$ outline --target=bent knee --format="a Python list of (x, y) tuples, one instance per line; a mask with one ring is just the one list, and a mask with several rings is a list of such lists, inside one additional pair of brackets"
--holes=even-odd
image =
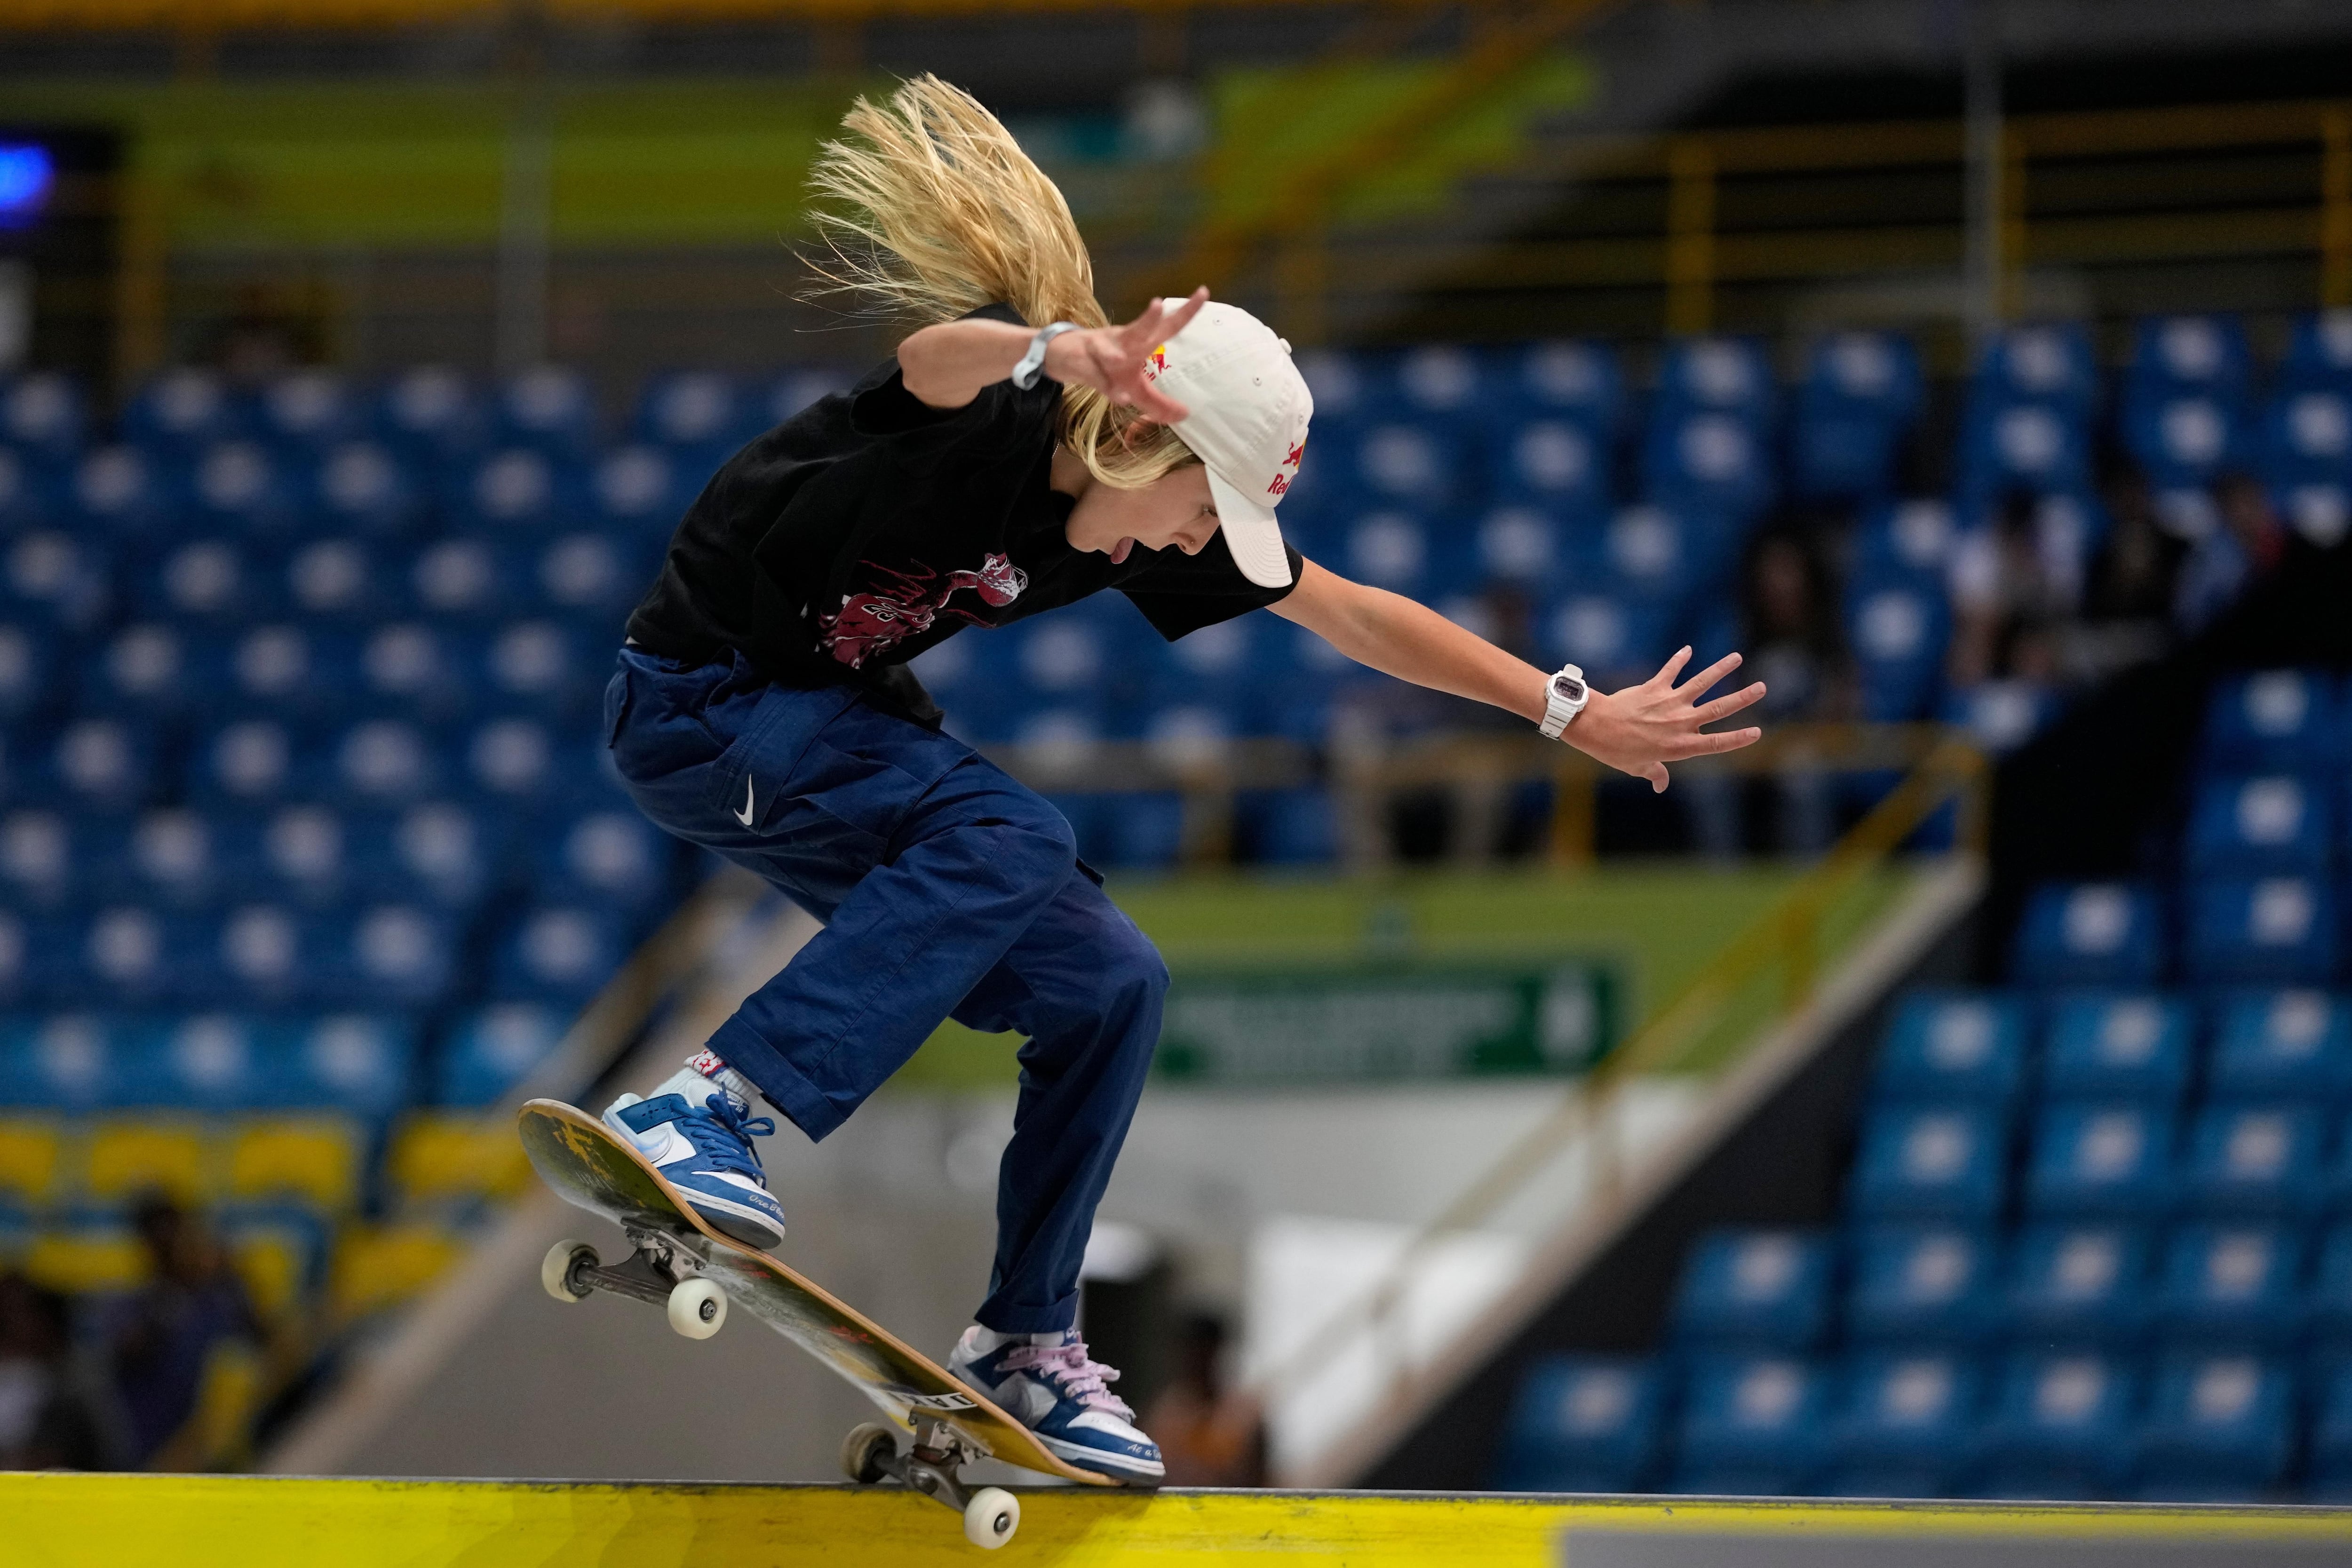
[(1105, 987), (1122, 994), (1130, 994), (1155, 1002), (1164, 996), (1170, 983), (1169, 970), (1157, 948), (1124, 914), (1114, 914), (1115, 924), (1107, 929), (1099, 945), (1102, 956), (1099, 974)]

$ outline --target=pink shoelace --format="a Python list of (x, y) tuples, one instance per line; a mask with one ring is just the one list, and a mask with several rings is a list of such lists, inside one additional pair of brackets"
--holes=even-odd
[(1133, 1418), (1133, 1409), (1107, 1388), (1121, 1375), (1116, 1369), (1090, 1361), (1085, 1342), (1073, 1335), (1058, 1345), (1021, 1345), (1009, 1351), (1001, 1364), (1004, 1371), (1035, 1370), (1058, 1388), (1065, 1396), (1074, 1398), (1087, 1408), (1105, 1410), (1124, 1419)]

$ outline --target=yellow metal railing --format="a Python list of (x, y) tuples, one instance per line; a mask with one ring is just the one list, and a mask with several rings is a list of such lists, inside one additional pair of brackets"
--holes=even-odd
[[(1948, 733), (1928, 746), (1913, 770), (1802, 879), (1730, 942), (1676, 995), (1564, 1092), (1558, 1108), (1510, 1146), (1443, 1211), (1417, 1230), (1387, 1274), (1337, 1311), (1309, 1341), (1260, 1378), (1261, 1392), (1276, 1398), (1327, 1369), (1352, 1348), (1399, 1344), (1401, 1314), (1438, 1243), (1486, 1223), (1580, 1143), (1589, 1151), (1591, 1190), (1603, 1199), (1622, 1189), (1626, 1175), (1624, 1154), (1610, 1133), (1612, 1108), (1624, 1085), (1638, 1077), (1693, 1070), (1702, 1065), (1699, 1047), (1751, 986), (1777, 979), (1777, 1002), (1750, 1044), (1808, 1004), (1819, 982), (1825, 918), (1925, 823), (1948, 805), (1958, 807), (1957, 847), (1962, 856), (1981, 859), (1986, 828), (1987, 762), (1978, 749)], [(1391, 1392), (1405, 1386), (1413, 1371), (1406, 1356), (1386, 1357)], [(1737, 1058), (1703, 1064), (1719, 1070)]]

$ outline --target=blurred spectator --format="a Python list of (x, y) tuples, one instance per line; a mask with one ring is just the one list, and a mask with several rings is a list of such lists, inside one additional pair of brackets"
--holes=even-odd
[(166, 1198), (152, 1195), (138, 1205), (132, 1220), (152, 1263), (152, 1282), (125, 1302), (109, 1340), (115, 1394), (122, 1411), (131, 1463), (152, 1464), (195, 1411), (213, 1352), (223, 1343), (241, 1340), (259, 1346), (260, 1326), (238, 1277), (218, 1243), (200, 1223)]
[(1160, 1446), (1168, 1485), (1253, 1488), (1265, 1483), (1265, 1434), (1261, 1413), (1255, 1398), (1226, 1387), (1221, 1362), (1227, 1337), (1224, 1322), (1213, 1314), (1197, 1313), (1187, 1318), (1181, 1331), (1176, 1373), (1145, 1415), (1142, 1425)]
[(2192, 634), (2206, 626), (2255, 581), (2270, 572), (2284, 552), (2286, 535), (2261, 484), (2244, 473), (2226, 475), (2215, 488), (2215, 522), (2196, 540), (2180, 569), (2174, 608), (2175, 620), (2182, 632)]
[(69, 1325), (65, 1300), (16, 1273), (0, 1275), (0, 1469), (106, 1468), (111, 1458), (99, 1403), (77, 1376), (69, 1352)]
[(2163, 526), (2157, 514), (2154, 497), (2144, 476), (2132, 472), (2119, 476), (2107, 493), (2111, 520), (2108, 532), (2094, 560), (2084, 596), (2084, 614), (2095, 622), (2141, 622), (2160, 626), (2170, 616), (2176, 579), (2189, 546)]
[(1952, 552), (1948, 584), (1955, 624), (1948, 669), (1953, 688), (1964, 689), (1994, 679), (2047, 682), (2055, 669), (2055, 640), (2082, 603), (2084, 531), (2078, 508), (2064, 498), (2037, 498), (2022, 493), (2005, 498), (1992, 521), (1963, 534)]

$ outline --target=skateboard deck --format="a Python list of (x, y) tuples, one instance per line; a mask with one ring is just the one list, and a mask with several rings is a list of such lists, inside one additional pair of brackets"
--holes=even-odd
[(612, 1220), (632, 1234), (657, 1232), (669, 1237), (731, 1300), (861, 1390), (902, 1430), (916, 1431), (917, 1416), (950, 1426), (977, 1452), (1012, 1465), (1089, 1485), (1118, 1485), (1113, 1479), (1070, 1465), (1048, 1451), (1034, 1435), (929, 1358), (773, 1257), (739, 1243), (702, 1222), (653, 1167), (595, 1118), (563, 1102), (533, 1099), (520, 1110), (519, 1131), (528, 1156), (542, 1180), (566, 1201)]

